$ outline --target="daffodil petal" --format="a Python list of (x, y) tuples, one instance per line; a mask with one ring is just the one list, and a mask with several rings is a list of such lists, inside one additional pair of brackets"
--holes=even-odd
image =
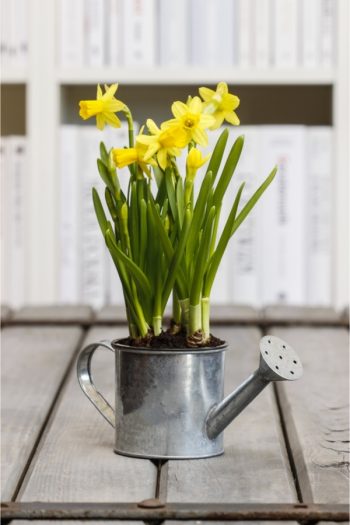
[(213, 115), (202, 114), (200, 118), (200, 124), (203, 128), (207, 128), (213, 125), (215, 119)]
[(208, 139), (207, 135), (204, 130), (200, 129), (202, 128), (197, 127), (194, 131), (192, 135), (193, 140), (198, 144), (205, 147), (206, 146), (208, 145)]
[(175, 118), (180, 118), (185, 115), (188, 111), (188, 106), (182, 102), (178, 101), (176, 101), (171, 105), (172, 112)]
[(202, 87), (198, 89), (201, 97), (205, 102), (210, 100), (215, 94), (215, 91), (205, 87)]
[(121, 123), (118, 117), (112, 113), (104, 112), (102, 114), (105, 120), (110, 126), (119, 128), (120, 126), (121, 128)]
[(102, 90), (99, 84), (97, 86), (97, 94), (96, 98), (99, 99), (101, 99), (103, 95)]
[(152, 119), (147, 119), (146, 123), (147, 127), (149, 130), (151, 134), (155, 135), (159, 133), (161, 131)]
[(160, 147), (159, 143), (154, 143), (149, 146), (145, 155), (144, 156), (144, 160), (147, 161), (160, 149)]
[(228, 94), (228, 87), (226, 82), (219, 82), (217, 85), (217, 93), (218, 91), (221, 95), (225, 95)]
[(201, 112), (202, 108), (202, 102), (198, 96), (194, 96), (196, 97), (193, 97), (188, 106), (189, 110), (194, 113), (198, 113)]
[(236, 113), (233, 112), (225, 115), (225, 120), (231, 124), (234, 125), (239, 125), (240, 123), (240, 121)]
[(99, 130), (103, 130), (105, 126), (105, 120), (103, 115), (101, 114), (97, 114), (96, 117), (96, 125)]
[(112, 85), (108, 87), (109, 86), (105, 85), (105, 92), (102, 98), (103, 98), (103, 100), (111, 99), (115, 94), (118, 88), (118, 84), (112, 84)]
[(161, 149), (158, 153), (157, 155), (157, 159), (159, 164), (163, 171), (164, 170), (165, 170), (167, 166), (167, 152), (165, 149)]
[(154, 143), (155, 142), (157, 142), (157, 137), (149, 135), (138, 135), (136, 138), (137, 142), (141, 143), (139, 144), (147, 145), (147, 146)]

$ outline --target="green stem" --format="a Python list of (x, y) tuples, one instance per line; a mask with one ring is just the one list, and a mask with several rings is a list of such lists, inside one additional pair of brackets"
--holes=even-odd
[(125, 104), (123, 111), (125, 115), (128, 125), (129, 146), (130, 148), (134, 147), (134, 126), (132, 114), (129, 108)]
[(152, 321), (153, 327), (153, 331), (155, 336), (161, 335), (160, 334), (162, 330), (162, 317), (160, 316), (154, 316)]
[(204, 343), (210, 339), (210, 298), (208, 297), (203, 297), (201, 301), (202, 311), (202, 320), (203, 338)]
[(189, 298), (187, 298), (179, 301), (181, 308), (181, 323), (184, 328), (185, 328), (187, 334), (189, 330)]
[(174, 322), (179, 325), (181, 322), (181, 307), (180, 302), (178, 298), (177, 294), (174, 289), (173, 293), (172, 308), (172, 317)]
[(202, 329), (201, 307), (201, 303), (194, 305), (189, 304), (189, 335), (192, 335)]

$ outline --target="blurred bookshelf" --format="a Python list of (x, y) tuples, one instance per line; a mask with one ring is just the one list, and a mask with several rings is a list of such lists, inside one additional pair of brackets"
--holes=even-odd
[[(328, 304), (340, 309), (348, 303), (348, 244), (349, 112), (349, 44), (350, 8), (347, 0), (320, 0), (335, 13), (332, 63), (316, 64), (311, 67), (299, 64), (280, 66), (269, 62), (263, 68), (253, 64), (240, 65), (235, 56), (230, 64), (192, 64), (187, 57), (184, 64), (169, 66), (163, 64), (159, 52), (159, 43), (155, 45), (155, 55), (152, 65), (126, 64), (124, 60), (109, 66), (106, 61), (97, 65), (74, 64), (69, 67), (62, 62), (62, 14), (69, 4), (67, 0), (46, 1), (33, 0), (27, 3), (28, 42), (27, 63), (18, 65), (2, 61), (1, 84), (2, 136), (26, 136), (26, 166), (28, 211), (24, 221), (25, 233), (25, 244), (22, 250), (25, 289), (13, 306), (57, 303), (60, 298), (59, 283), (61, 247), (58, 241), (60, 222), (60, 130), (62, 125), (80, 125), (84, 127), (92, 125), (79, 121), (77, 104), (80, 99), (95, 98), (96, 83), (119, 83), (118, 96), (133, 108), (136, 120), (141, 123), (149, 116), (159, 121), (170, 117), (170, 103), (174, 100), (184, 100), (202, 84), (212, 88), (221, 80), (226, 81), (233, 92), (241, 98), (240, 119), (243, 126), (284, 125), (331, 126), (333, 135), (332, 176), (331, 263), (331, 298)], [(73, 11), (78, 10), (103, 8), (107, 14), (122, 4), (122, 0), (76, 0)], [(155, 19), (149, 27), (153, 27), (153, 38), (158, 37), (157, 29), (170, 5), (166, 0), (136, 0), (153, 6)], [(231, 0), (233, 8), (243, 10), (249, 3), (248, 11), (254, 14), (257, 7), (257, 0)], [(187, 0), (179, 3), (190, 11), (202, 4), (205, 11), (206, 0)], [(2, 0), (2, 17), (7, 19), (12, 0)], [(278, 0), (263, 0), (271, 10)], [(291, 8), (301, 4), (296, 0), (286, 0)], [(2, 302), (11, 303), (11, 298), (3, 294)], [(79, 31), (86, 35), (86, 22)], [(132, 0), (128, 4), (128, 9), (137, 2)], [(3, 231), (8, 223), (3, 220)], [(226, 7), (231, 2), (224, 0)]]

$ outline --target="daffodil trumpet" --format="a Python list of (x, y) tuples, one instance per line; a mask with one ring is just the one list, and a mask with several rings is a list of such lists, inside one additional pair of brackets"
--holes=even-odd
[[(105, 185), (104, 197), (109, 219), (96, 188), (92, 190), (93, 203), (99, 225), (122, 285), (130, 336), (132, 340), (147, 346), (154, 337), (160, 336), (165, 328), (163, 320), (166, 306), (171, 299), (173, 304), (171, 325), (168, 333), (175, 336), (184, 333), (189, 347), (210, 346), (210, 294), (224, 253), (232, 237), (275, 177), (276, 167), (242, 206), (241, 200), (244, 184), (232, 195), (230, 182), (235, 172), (244, 145), (244, 136), (237, 136), (231, 147), (227, 148), (229, 133), (227, 126), (223, 129), (212, 152), (201, 150), (208, 146), (208, 133), (226, 123), (237, 126), (239, 121), (236, 111), (240, 102), (238, 97), (230, 93), (226, 83), (220, 81), (215, 90), (205, 87), (199, 88), (199, 96), (189, 96), (186, 102), (176, 101), (171, 104), (172, 118), (157, 125), (150, 117), (135, 137), (132, 113), (128, 106), (116, 97), (118, 84), (97, 88), (96, 99), (80, 101), (80, 115), (84, 120), (94, 117), (98, 128), (102, 130), (106, 126), (121, 127), (121, 117), (126, 119), (129, 132), (129, 144), (116, 144), (108, 151), (102, 142), (97, 162), (98, 172)], [(220, 230), (220, 217), (224, 198), (231, 200), (231, 212)], [(126, 194), (122, 189), (121, 179), (128, 177)], [(179, 159), (185, 160), (186, 169), (181, 171)], [(200, 170), (202, 182), (198, 183)]]

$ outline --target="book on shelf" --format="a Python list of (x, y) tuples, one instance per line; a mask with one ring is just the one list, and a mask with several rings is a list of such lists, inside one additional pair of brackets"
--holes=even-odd
[(236, 49), (237, 63), (238, 66), (244, 68), (248, 68), (252, 66), (253, 62), (253, 0), (236, 0), (236, 23), (234, 26), (236, 33), (234, 36), (234, 40)]
[[(335, 63), (336, 0), (219, 0), (159, 0), (57, 0), (59, 4), (58, 14), (59, 18), (59, 61), (63, 67), (117, 65), (150, 67), (159, 65), (165, 68), (193, 66), (237, 66), (243, 68), (286, 68), (303, 67), (307, 68), (330, 67)], [(12, 45), (5, 40), (10, 28), (5, 25), (1, 41), (2, 56)], [(24, 16), (20, 25), (12, 15), (14, 31), (25, 33)], [(26, 0), (11, 0), (11, 13), (17, 3), (27, 4)]]
[(2, 0), (0, 6), (0, 15), (1, 19), (0, 36), (1, 63), (3, 68), (15, 69), (18, 68), (24, 68), (28, 65), (29, 47), (29, 2), (26, 0), (14, 0), (8, 1)]
[(123, 37), (124, 65), (129, 66), (139, 66), (143, 67), (150, 66), (154, 66), (156, 62), (156, 4), (155, 0), (129, 0), (123, 2)]
[(306, 227), (307, 235), (306, 258), (307, 265), (306, 302), (312, 305), (328, 305), (332, 304), (331, 283), (332, 253), (332, 202), (333, 198), (331, 178), (332, 170), (332, 129), (325, 126), (307, 128), (307, 159), (305, 175), (307, 187), (306, 191), (307, 213), (307, 220)]
[(191, 0), (190, 6), (191, 34), (191, 63), (196, 65), (203, 66), (209, 65), (214, 66), (226, 66), (234, 63), (233, 55), (234, 47), (233, 39), (234, 13), (234, 5), (233, 0), (221, 0), (219, 9), (217, 0)]
[(159, 4), (159, 62), (161, 66), (168, 67), (173, 67), (185, 65), (188, 61), (189, 31), (188, 0), (178, 0), (175, 2), (172, 0), (162, 0)]
[(8, 136), (1, 139), (1, 173), (2, 207), (1, 218), (3, 222), (1, 228), (2, 252), (1, 256), (2, 272), (2, 301), (16, 308), (23, 306), (28, 299), (28, 267), (27, 263), (29, 246), (27, 245), (29, 208), (28, 203), (27, 150), (27, 139), (23, 136)]
[(84, 65), (84, 0), (74, 0), (74, 3), (70, 0), (59, 0), (58, 7), (58, 34), (59, 38), (58, 45), (58, 61), (62, 67), (78, 67)]
[(103, 66), (105, 62), (106, 46), (105, 38), (107, 21), (106, 2), (103, 0), (85, 0), (84, 9), (84, 33), (86, 37), (84, 48), (85, 54), (85, 62), (87, 66), (96, 67)]
[(253, 47), (252, 54), (253, 52), (254, 65), (259, 68), (267, 68), (271, 62), (272, 47), (271, 36), (271, 0), (253, 0), (253, 4), (252, 9), (253, 13), (252, 28), (251, 35), (253, 39), (252, 43)]
[(261, 170), (265, 176), (276, 164), (278, 168), (278, 175), (265, 193), (260, 207), (262, 211), (261, 220), (260, 248), (261, 260), (261, 299), (263, 304), (281, 303), (292, 304), (305, 304), (306, 296), (305, 289), (306, 283), (305, 266), (305, 226), (307, 222), (305, 194), (306, 190), (305, 155), (306, 133), (304, 126), (265, 126), (261, 138), (262, 163)]
[(296, 67), (299, 62), (299, 13), (299, 2), (296, 0), (272, 0), (274, 13), (273, 18), (273, 32), (274, 66), (281, 68), (285, 68)]

